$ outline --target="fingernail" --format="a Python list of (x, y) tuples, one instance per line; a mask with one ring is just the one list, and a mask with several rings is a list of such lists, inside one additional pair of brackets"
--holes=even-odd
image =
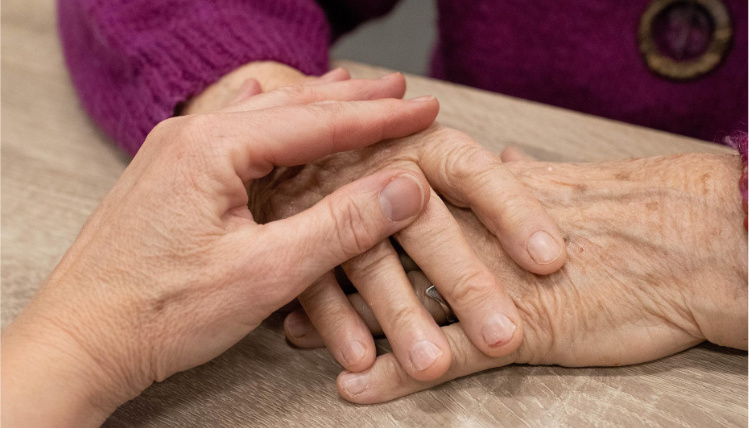
[(300, 338), (305, 336), (309, 333), (309, 329), (307, 324), (302, 318), (298, 312), (292, 312), (287, 316), (285, 324), (287, 332), (291, 335), (296, 338)]
[(365, 375), (358, 374), (354, 373), (350, 373), (341, 376), (341, 386), (346, 392), (350, 396), (355, 396), (360, 394), (367, 389), (367, 380)]
[(386, 80), (392, 78), (401, 74), (400, 72), (395, 72), (390, 74), (389, 74), (382, 77), (381, 76), (381, 80)]
[(431, 367), (442, 354), (442, 351), (435, 345), (431, 342), (424, 340), (422, 340), (413, 345), (411, 349), (410, 355), (413, 366), (416, 371), (423, 371)]
[(420, 182), (414, 177), (408, 174), (403, 174), (390, 182), (381, 192), (379, 198), (380, 205), (383, 212), (388, 219), (392, 221), (399, 221), (407, 219), (419, 213), (423, 202), (423, 194)]
[(550, 234), (544, 231), (538, 231), (529, 238), (527, 245), (527, 249), (532, 259), (539, 264), (548, 264), (553, 262), (561, 256), (562, 251), (560, 247)]
[(346, 343), (342, 348), (341, 352), (346, 365), (352, 366), (361, 361), (364, 356), (365, 352), (365, 348), (361, 342), (353, 340)]
[(410, 101), (419, 102), (430, 101), (434, 99), (436, 97), (429, 95), (427, 96), (423, 96), (411, 99)]
[(485, 343), (492, 347), (502, 345), (510, 341), (516, 328), (515, 324), (507, 317), (502, 314), (494, 314), (486, 320), (482, 332)]

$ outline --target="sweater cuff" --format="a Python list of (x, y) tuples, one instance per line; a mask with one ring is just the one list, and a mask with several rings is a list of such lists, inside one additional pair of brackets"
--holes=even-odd
[[(96, 122), (129, 153), (134, 155), (155, 125), (173, 115), (177, 106), (233, 70), (249, 62), (266, 60), (280, 62), (295, 68), (306, 74), (319, 74), (327, 69), (329, 32), (324, 13), (314, 2), (295, 0), (274, 0), (250, 2), (225, 0), (221, 2), (195, 2), (169, 15), (155, 13), (147, 7), (129, 7), (139, 2), (126, 3), (118, 10), (85, 11), (84, 16), (94, 14), (95, 25), (83, 36), (84, 40), (75, 40), (76, 32), (66, 34), (64, 18), (61, 12), (61, 28), (68, 62), (74, 81), (86, 108)], [(92, 50), (75, 47), (93, 45)]]

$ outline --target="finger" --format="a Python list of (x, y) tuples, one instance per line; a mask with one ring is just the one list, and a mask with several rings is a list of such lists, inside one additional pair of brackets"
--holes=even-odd
[(343, 68), (339, 67), (325, 73), (318, 78), (313, 78), (309, 81), (312, 83), (327, 83), (343, 81), (351, 79), (349, 71)]
[(284, 320), (284, 333), (288, 341), (295, 346), (305, 349), (314, 349), (326, 347), (325, 342), (314, 326), (304, 310), (300, 308), (288, 314)]
[(438, 196), (432, 195), (426, 209), (412, 224), (396, 234), (398, 241), (436, 287), (452, 308), (467, 334), (478, 348), (488, 355), (495, 356), (505, 355), (515, 350), (522, 341), (522, 327), (518, 313), (513, 301), (489, 269), (482, 263), (465, 237), (459, 225)]
[[(302, 308), (287, 316), (287, 323), (293, 323), (298, 334), (292, 334), (286, 328), (286, 336), (289, 341), (300, 348), (314, 349), (324, 347), (325, 342)], [(419, 300), (435, 321), (441, 325), (447, 321), (447, 315), (441, 305), (436, 301), (426, 296), (426, 289), (432, 285), (421, 271), (411, 271), (407, 275)], [(379, 336), (383, 334), (383, 330), (369, 305), (359, 293), (346, 295), (350, 303), (373, 336)]]
[[(302, 289), (336, 266), (368, 250), (414, 220), (429, 201), (428, 185), (423, 176), (414, 171), (384, 171), (349, 184), (329, 195), (312, 207), (291, 217), (263, 225), (261, 239), (265, 240), (269, 253), (289, 262), (276, 265), (277, 272), (272, 272), (289, 279), (291, 286), (283, 292), (289, 293), (288, 300), (300, 293)], [(249, 226), (239, 235), (248, 234), (256, 237), (247, 241), (257, 243), (257, 226)]]
[[(332, 272), (328, 272), (298, 296), (299, 300), (305, 311), (294, 312), (284, 321), (284, 327), (288, 337), (292, 338), (292, 343), (298, 341), (305, 343), (305, 337), (314, 331), (316, 336), (321, 337), (323, 342), (337, 361), (347, 370), (355, 372), (361, 371), (371, 366), (376, 356), (376, 348), (371, 334), (339, 286)], [(303, 313), (308, 317), (306, 321), (299, 313)], [(312, 330), (309, 326), (305, 321), (311, 322)]]
[(492, 368), (499, 367), (513, 363), (515, 359), (514, 355), (497, 358), (488, 357), (473, 345), (462, 329), (459, 323), (442, 328), (450, 344), (453, 357), (452, 364), (446, 373), (439, 378), (429, 381), (419, 381), (409, 376), (407, 372), (392, 353), (385, 354), (378, 357), (372, 367), (361, 373), (342, 372), (337, 379), (337, 385), (340, 395), (345, 399), (355, 403), (364, 404), (381, 403), (419, 391), (424, 390), (457, 378)]
[(412, 285), (417, 297), (426, 310), (427, 310), (438, 325), (443, 325), (448, 323), (448, 318), (452, 315), (450, 309), (451, 308), (444, 308), (438, 301), (427, 296), (426, 290), (433, 285), (421, 270), (416, 270), (408, 273), (408, 278)]
[(515, 146), (508, 146), (501, 152), (500, 156), (501, 162), (526, 161), (532, 161), (537, 160), (531, 156), (526, 153), (521, 149)]
[(233, 106), (244, 102), (254, 96), (262, 93), (263, 92), (262, 88), (260, 84), (257, 80), (253, 78), (249, 78), (243, 82), (241, 86), (239, 87), (235, 96), (228, 105)]
[(234, 164), (235, 171), (244, 182), (267, 175), (274, 166), (295, 166), (310, 162), (333, 153), (360, 148), (386, 139), (403, 137), (425, 129), (434, 121), (440, 107), (435, 98), (420, 101), (409, 101), (390, 99), (367, 101), (342, 102), (284, 107), (257, 111), (198, 115), (184, 118), (181, 131), (194, 140), (194, 135), (205, 135), (217, 151)]
[(405, 93), (406, 87), (405, 79), (401, 73), (395, 73), (380, 79), (366, 79), (348, 80), (339, 82), (307, 83), (286, 87), (262, 94), (248, 99), (244, 102), (232, 105), (221, 111), (225, 112), (257, 110), (276, 107), (307, 104), (326, 101), (347, 101), (370, 100), (389, 98), (402, 98)]
[(452, 132), (443, 137), (436, 145), (424, 146), (419, 164), (433, 187), (455, 205), (472, 209), (487, 228), (498, 238), (503, 248), (519, 266), (531, 272), (538, 274), (549, 274), (559, 269), (567, 258), (563, 236), (556, 224), (540, 203), (527, 188), (520, 183), (510, 171), (506, 169), (499, 158), (463, 134)]
[(363, 298), (367, 302), (387, 337), (394, 353), (410, 376), (422, 380), (434, 379), (442, 375), (450, 364), (449, 346), (439, 327), (418, 299), (401, 265), (397, 254), (387, 239), (365, 253), (356, 257), (343, 264), (344, 270)]

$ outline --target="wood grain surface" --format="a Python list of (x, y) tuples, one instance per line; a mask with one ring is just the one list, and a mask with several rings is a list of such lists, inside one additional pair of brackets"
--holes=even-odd
[[(214, 361), (153, 386), (140, 397), (117, 410), (106, 426), (185, 427), (202, 426), (323, 426), (360, 427), (417, 426), (451, 427), (466, 426), (747, 426), (747, 353), (706, 345), (655, 362), (630, 367), (578, 369), (514, 366), (488, 371), (383, 405), (356, 406), (339, 399), (333, 382), (340, 368), (325, 350), (301, 351), (290, 348), (283, 338), (280, 317), (274, 316), (230, 351)], [(2, 2), (2, 305), (2, 326), (6, 326), (23, 308), (73, 240), (85, 220), (130, 160), (98, 131), (81, 108), (65, 71), (55, 27), (53, 0), (10, 0)], [(441, 122), (466, 132), (496, 152), (506, 145), (517, 144), (541, 159), (567, 161), (599, 160), (694, 151), (722, 151), (726, 149), (691, 139), (609, 121), (432, 80), (408, 76), (409, 96), (434, 94), (442, 101)], [(387, 71), (345, 62), (355, 76), (379, 76)]]

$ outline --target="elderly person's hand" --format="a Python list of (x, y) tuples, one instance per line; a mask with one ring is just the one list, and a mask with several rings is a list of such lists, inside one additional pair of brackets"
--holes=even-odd
[[(325, 160), (310, 169), (279, 170), (268, 180), (253, 188), (250, 204), (258, 208), (256, 219), (262, 222), (287, 217), (306, 207), (307, 199), (292, 196), (329, 188), (327, 184), (348, 182), (363, 174), (379, 160), (391, 163), (390, 153), (400, 160), (397, 167), (423, 171), (433, 188), (475, 211), (489, 230), (499, 237), (504, 249), (521, 267), (538, 274), (548, 274), (563, 265), (565, 256), (564, 242), (557, 227), (535, 198), (503, 166), (501, 160), (459, 132), (446, 131), (423, 137), (419, 148), (406, 152), (377, 151), (378, 156), (362, 160), (355, 154), (333, 160), (334, 165), (327, 165)], [(434, 196), (422, 216), (404, 233), (399, 235), (400, 242), (434, 280), (434, 284), (454, 306), (472, 342), (487, 355), (500, 356), (513, 352), (522, 340), (522, 325), (516, 309), (503, 287), (477, 257), (443, 202)], [(385, 240), (370, 251), (343, 266), (353, 283), (371, 306), (404, 367), (414, 379), (429, 380), (441, 377), (450, 366), (450, 347), (446, 338), (414, 293), (391, 242)], [(188, 103), (183, 112), (190, 113), (231, 104), (226, 110), (240, 111), (306, 102), (324, 89), (329, 99), (348, 98), (354, 93), (360, 97), (402, 97), (405, 91), (405, 79), (398, 73), (384, 77), (380, 87), (371, 87), (367, 93), (355, 90), (357, 84), (343, 69), (336, 69), (317, 79), (297, 74), (296, 84), (257, 95), (261, 89), (253, 76), (263, 79), (263, 90), (269, 85), (262, 72), (270, 64), (251, 64), (232, 73)], [(320, 329), (331, 352), (346, 370), (357, 371), (367, 369), (375, 362), (376, 350), (372, 336), (344, 295), (332, 271), (298, 297), (316, 325), (330, 327)], [(335, 176), (336, 162), (351, 162), (343, 175)], [(282, 66), (278, 69), (284, 77), (291, 70)], [(279, 86), (278, 79), (270, 79), (270, 87)]]
[[(367, 250), (414, 220), (429, 202), (429, 185), (419, 171), (391, 168), (347, 184), (299, 214), (280, 221), (257, 224), (249, 207), (246, 186), (281, 166), (299, 165), (335, 152), (353, 149), (387, 138), (403, 137), (428, 127), (438, 113), (438, 102), (432, 98), (423, 101), (383, 100), (315, 103), (245, 112), (222, 112), (171, 119), (162, 123), (151, 134), (136, 157), (90, 219), (34, 300), (2, 334), (2, 419), (4, 427), (91, 426), (102, 423), (109, 413), (157, 380), (206, 362), (226, 350), (333, 267)], [(367, 92), (383, 89), (382, 80), (347, 82), (346, 88)], [(309, 92), (320, 91), (320, 100), (330, 88), (323, 85)]]
[[(543, 277), (529, 274), (509, 260), (496, 239), (470, 211), (452, 206), (451, 210), (477, 253), (503, 283), (520, 311), (525, 328), (525, 339), (516, 352), (503, 358), (489, 358), (473, 346), (460, 323), (442, 327), (452, 346), (453, 364), (445, 376), (430, 382), (417, 382), (408, 376), (393, 354), (380, 355), (372, 368), (362, 373), (342, 373), (337, 380), (342, 397), (361, 404), (386, 401), (469, 374), (514, 363), (571, 366), (613, 366), (640, 363), (671, 355), (706, 340), (721, 345), (747, 350), (747, 243), (737, 182), (741, 169), (739, 156), (692, 154), (686, 155), (581, 165), (523, 161), (505, 164), (535, 195), (559, 223), (568, 241), (568, 261), (558, 273)], [(302, 312), (291, 314), (303, 335), (288, 334), (290, 340), (301, 347), (321, 347), (322, 341)], [(424, 293), (431, 283), (418, 269), (408, 273), (423, 302), (438, 321), (445, 322), (444, 308)], [(376, 320), (358, 295), (349, 296), (372, 330), (378, 331)]]

